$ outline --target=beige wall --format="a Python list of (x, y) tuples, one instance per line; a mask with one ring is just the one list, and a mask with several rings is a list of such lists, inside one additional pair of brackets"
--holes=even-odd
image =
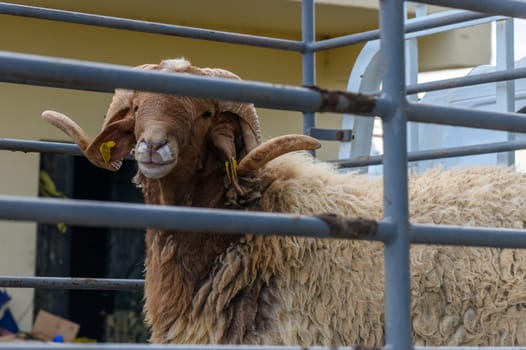
[(445, 33), (429, 36), (419, 41), (419, 64), (423, 67), (422, 71), (430, 71), (473, 66), (484, 64), (488, 64), (491, 56), (491, 48), (488, 40), (483, 41), (476, 38), (490, 38), (491, 34), (491, 25), (485, 24)]

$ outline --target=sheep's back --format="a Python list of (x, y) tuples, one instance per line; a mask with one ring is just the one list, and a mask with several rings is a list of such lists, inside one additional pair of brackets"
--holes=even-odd
[[(413, 327), (417, 342), (424, 345), (526, 345), (526, 338), (526, 257), (523, 250), (467, 247), (427, 246), (413, 246), (411, 252), (413, 295)], [(420, 175), (411, 176), (410, 187), (410, 212), (411, 222), (484, 227), (499, 227), (523, 229), (526, 216), (526, 176), (511, 169), (499, 167), (474, 167), (443, 170), (437, 168)]]
[[(417, 344), (434, 345), (526, 345), (526, 313), (522, 306), (526, 301), (526, 262), (520, 250), (434, 246), (413, 246), (411, 250), (412, 304), (414, 339)], [(349, 345), (359, 343), (374, 346), (383, 345), (383, 249), (380, 243), (357, 241), (323, 240), (279, 237), (274, 239), (279, 241), (282, 248), (283, 266), (275, 266), (276, 281), (283, 304), (279, 306), (281, 337), (285, 344), (304, 344)], [(436, 169), (409, 178), (411, 223), (420, 223), (523, 228), (526, 215), (526, 180), (524, 176), (508, 169), (486, 167), (482, 168), (444, 170)], [(263, 210), (313, 215), (332, 213), (347, 216), (379, 220), (382, 216), (382, 179), (349, 173), (339, 174), (327, 164), (314, 162), (304, 155), (295, 154), (277, 159), (267, 166), (265, 177), (272, 179), (260, 202)]]

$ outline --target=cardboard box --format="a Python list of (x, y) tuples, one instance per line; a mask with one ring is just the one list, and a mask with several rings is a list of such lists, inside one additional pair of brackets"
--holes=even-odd
[(16, 340), (16, 335), (14, 334), (1, 334), (0, 337), (0, 343), (3, 342), (12, 342)]
[(61, 335), (65, 343), (66, 342), (72, 342), (75, 338), (79, 330), (80, 326), (79, 324), (73, 322), (52, 314), (43, 310), (40, 310), (35, 320), (31, 334), (35, 338), (47, 341), (52, 341), (57, 335)]

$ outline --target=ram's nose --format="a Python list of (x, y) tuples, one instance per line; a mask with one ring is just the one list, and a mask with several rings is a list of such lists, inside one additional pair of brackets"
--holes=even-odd
[(144, 163), (148, 163), (163, 164), (173, 162), (174, 159), (172, 151), (167, 141), (165, 140), (154, 141), (142, 140), (137, 145), (135, 151), (135, 157), (137, 161)]

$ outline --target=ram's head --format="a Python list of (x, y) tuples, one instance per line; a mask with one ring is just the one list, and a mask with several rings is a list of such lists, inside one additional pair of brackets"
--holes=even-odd
[[(74, 121), (59, 112), (47, 111), (42, 114), (44, 119), (59, 128), (71, 137), (90, 161), (97, 166), (110, 170), (118, 170), (124, 157), (133, 149), (140, 173), (147, 178), (154, 179), (162, 178), (176, 170), (189, 169), (203, 169), (212, 162), (226, 165), (225, 174), (234, 181), (238, 173), (250, 173), (273, 157), (293, 150), (318, 148), (319, 144), (316, 140), (303, 136), (291, 136), (275, 140), (271, 145), (261, 145), (261, 133), (258, 119), (254, 106), (250, 104), (118, 89), (113, 97), (100, 133), (92, 140)], [(240, 78), (224, 69), (197, 68), (184, 59), (164, 60), (160, 65), (142, 65), (140, 69), (185, 73), (232, 79)], [(249, 158), (245, 156), (258, 148)], [(246, 158), (238, 167), (237, 161)]]

